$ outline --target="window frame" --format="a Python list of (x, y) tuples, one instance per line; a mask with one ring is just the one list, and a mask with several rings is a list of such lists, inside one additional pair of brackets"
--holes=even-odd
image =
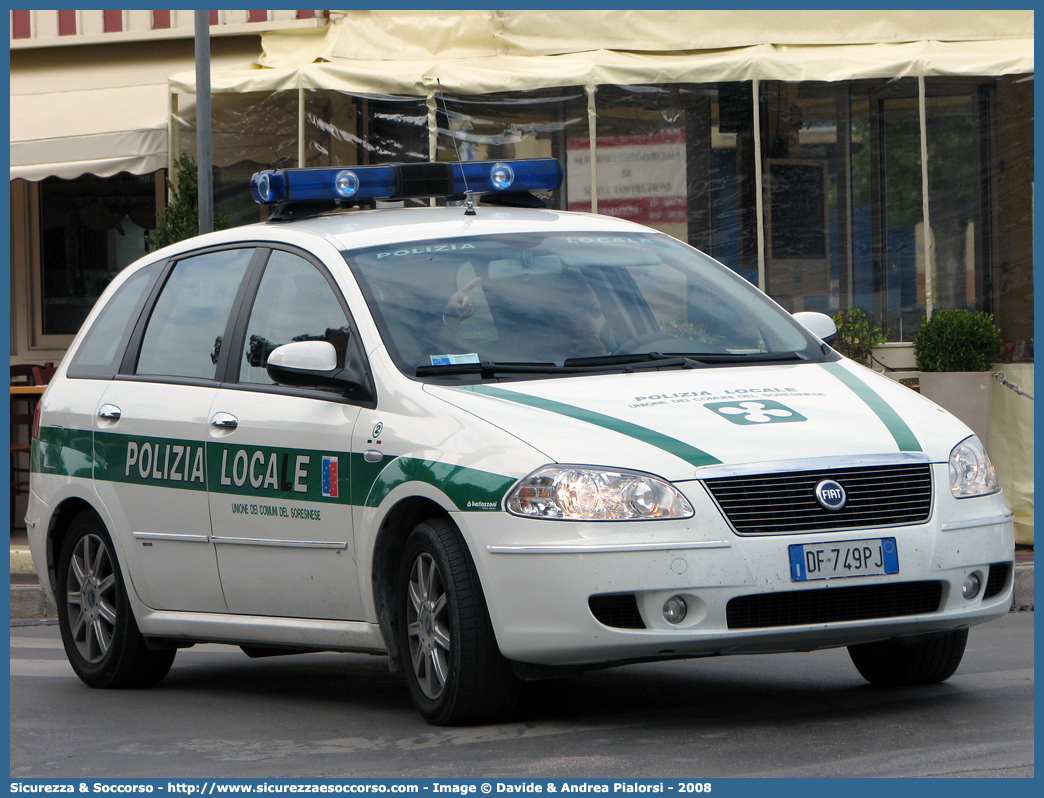
[[(157, 284), (161, 283), (169, 272), (169, 261), (160, 260), (153, 261), (140, 267), (124, 281), (106, 301), (105, 306), (91, 324), (73, 355), (66, 375), (71, 379), (99, 379), (110, 380), (116, 377), (122, 367), (128, 349), (143, 314), (153, 298)], [(147, 282), (141, 295), (135, 302), (123, 329), (113, 357), (108, 366), (92, 368), (88, 366), (80, 366), (79, 361), (85, 344), (104, 314), (106, 309), (124, 289), (128, 282), (138, 275), (157, 266), (156, 273), (146, 278)]]
[[(23, 292), (27, 298), (26, 315), (22, 321), (28, 352), (54, 353), (60, 358), (72, 345), (78, 333), (62, 334), (44, 334), (43, 329), (44, 306), (43, 289), (43, 246), (41, 220), (41, 181), (22, 180), (12, 182), (12, 204), (15, 204), (15, 191), (20, 192), (20, 200), (24, 205), (24, 217), (18, 224), (12, 223), (12, 239), (17, 235), (25, 235), (24, 247), (27, 282)], [(166, 207), (166, 190), (165, 169), (138, 175), (138, 177), (152, 177), (157, 213)], [(16, 252), (12, 252), (12, 270), (14, 270)], [(20, 188), (14, 185), (18, 182), (24, 183)]]
[[(251, 264), (232, 315), (235, 319), (228, 332), (229, 346), (222, 348), (230, 354), (226, 361), (223, 353), (218, 365), (218, 382), (223, 389), (316, 398), (374, 409), (377, 405), (377, 393), (368, 360), (362, 348), (358, 327), (342, 290), (326, 265), (311, 253), (297, 247), (276, 242), (256, 242), (259, 255)], [(357, 363), (364, 378), (369, 397), (352, 397), (326, 390), (305, 389), (287, 386), (240, 382), (240, 376), (247, 331), (256, 298), (271, 255), (275, 251), (285, 252), (298, 257), (313, 266), (329, 285), (346, 318), (350, 332), (345, 367), (350, 362)]]
[(223, 346), (215, 368), (215, 378), (201, 378), (151, 374), (141, 375), (135, 373), (138, 363), (145, 332), (150, 322), (157, 303), (178, 263), (200, 256), (217, 252), (252, 248), (253, 252), (235, 296), (226, 322), (223, 340), (228, 340), (250, 276), (255, 269), (262, 250), (257, 242), (245, 242), (203, 248), (184, 253), (169, 259), (147, 300), (144, 311), (140, 315), (128, 342), (119, 370), (115, 378), (120, 380), (164, 384), (201, 385), (212, 386), (218, 384), (217, 375), (223, 374), (223, 364), (228, 358), (227, 346)]

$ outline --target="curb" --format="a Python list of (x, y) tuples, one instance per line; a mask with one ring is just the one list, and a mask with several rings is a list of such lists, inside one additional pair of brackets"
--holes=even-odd
[[(11, 584), (10, 618), (12, 622), (25, 620), (48, 619), (55, 619), (57, 615), (56, 607), (45, 595), (39, 584), (33, 583)], [(1011, 611), (1015, 612), (1034, 611), (1034, 577), (1033, 562), (1015, 565), (1013, 600)], [(28, 549), (21, 547), (11, 547), (11, 573), (17, 575), (36, 575)]]
[(1034, 576), (1033, 563), (1015, 565), (1013, 601), (1012, 611), (1034, 611)]
[(55, 605), (47, 598), (39, 585), (25, 584), (12, 584), (10, 590), (10, 618), (12, 622), (17, 621), (45, 619), (57, 619), (57, 613)]

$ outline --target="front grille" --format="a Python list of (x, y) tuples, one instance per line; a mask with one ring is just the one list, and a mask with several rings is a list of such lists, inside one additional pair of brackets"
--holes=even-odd
[[(741, 534), (797, 533), (818, 530), (897, 526), (924, 523), (930, 516), (932, 500), (932, 484), (930, 464), (907, 464), (888, 466), (872, 466), (706, 479), (705, 484), (735, 530)], [(816, 501), (815, 488), (822, 480), (834, 480), (847, 492), (847, 502), (841, 510), (826, 510)]]
[(590, 596), (589, 601), (589, 606), (595, 618), (604, 625), (612, 628), (642, 629), (646, 628), (639, 612), (636, 598), (634, 594), (601, 594)]
[(1001, 593), (1007, 584), (1009, 573), (1011, 569), (1011, 563), (997, 563), (990, 565), (989, 571), (985, 588), (983, 594), (983, 599), (989, 599)]
[(816, 589), (742, 596), (729, 601), (727, 607), (727, 621), (729, 629), (751, 629), (829, 623), (918, 615), (937, 611), (942, 597), (942, 582), (912, 582), (877, 585)]

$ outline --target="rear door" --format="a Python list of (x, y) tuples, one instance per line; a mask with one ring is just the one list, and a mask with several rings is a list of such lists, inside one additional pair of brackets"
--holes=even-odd
[(128, 553), (128, 574), (141, 600), (154, 609), (211, 612), (225, 612), (210, 525), (206, 447), (210, 437), (210, 411), (217, 393), (216, 375), (227, 356), (222, 347), (234, 324), (232, 314), (256, 250), (248, 247), (210, 251), (182, 258), (167, 269), (152, 309), (138, 324), (118, 374), (102, 395), (94, 420), (95, 475), (98, 492), (124, 537), (121, 548)]

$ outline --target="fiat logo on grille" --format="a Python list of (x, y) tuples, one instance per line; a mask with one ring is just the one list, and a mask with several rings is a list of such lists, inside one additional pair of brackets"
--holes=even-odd
[(824, 509), (832, 511), (837, 511), (843, 508), (847, 501), (847, 495), (845, 490), (838, 482), (831, 480), (823, 480), (816, 485), (815, 492), (815, 497), (817, 501)]

